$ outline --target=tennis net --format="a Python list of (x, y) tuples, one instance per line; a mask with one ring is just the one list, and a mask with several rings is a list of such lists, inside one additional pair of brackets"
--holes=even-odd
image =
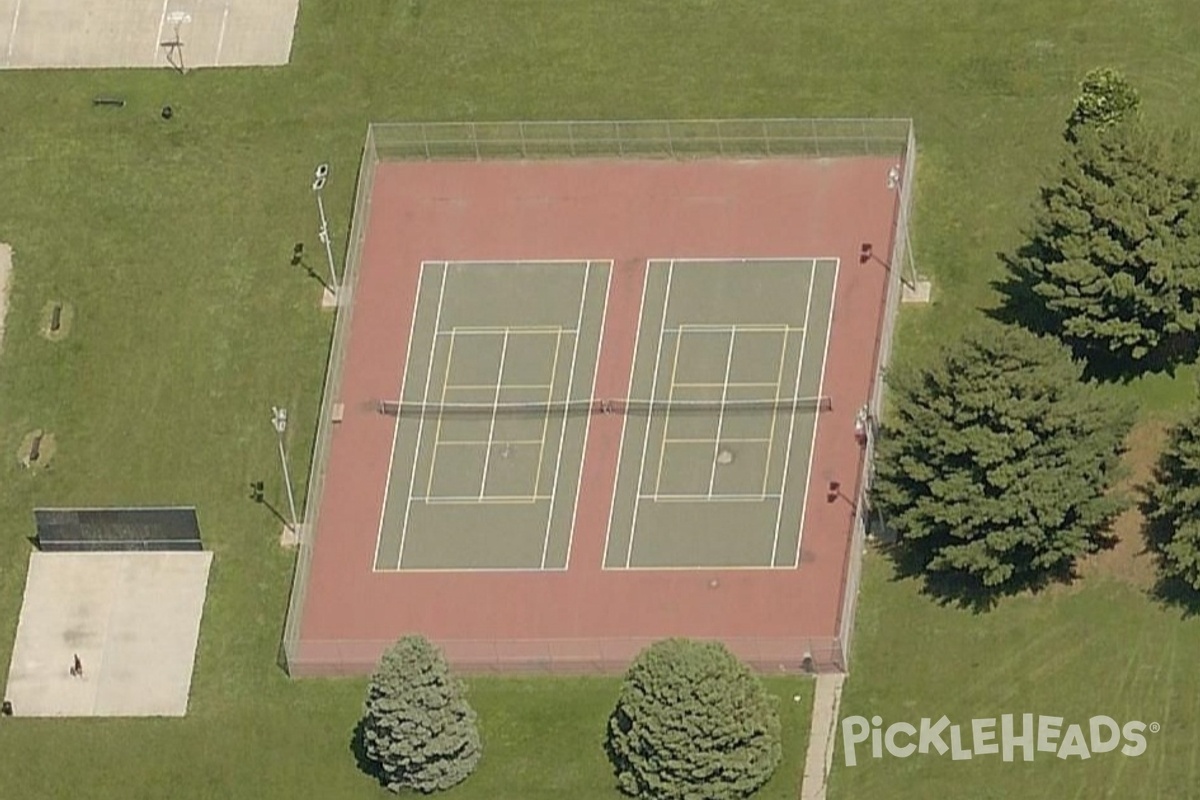
[(458, 403), (453, 402), (433, 403), (390, 401), (378, 401), (377, 410), (380, 414), (402, 417), (441, 416), (457, 415), (463, 416), (524, 415), (540, 416), (555, 414), (597, 414), (700, 413), (704, 414), (749, 412), (798, 413), (831, 411), (832, 407), (831, 397), (821, 397), (715, 400), (586, 399), (559, 401), (532, 402)]

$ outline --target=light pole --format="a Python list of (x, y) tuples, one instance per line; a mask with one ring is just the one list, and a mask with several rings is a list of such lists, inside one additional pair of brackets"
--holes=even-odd
[(284, 443), (284, 436), (287, 426), (287, 412), (286, 408), (272, 407), (272, 417), (273, 426), (277, 434), (278, 444), (291, 517), (291, 526), (293, 533), (298, 533), (298, 520)]
[(322, 163), (315, 168), (312, 190), (316, 196), (320, 220), (319, 238), (325, 247), (331, 281), (330, 290), (336, 297), (339, 291), (340, 285), (336, 271), (332, 252), (331, 239), (324, 207), (322, 194), (329, 172), (329, 167), (327, 163)]

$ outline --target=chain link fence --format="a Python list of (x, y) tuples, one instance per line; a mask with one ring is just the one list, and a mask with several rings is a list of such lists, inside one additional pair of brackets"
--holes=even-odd
[(916, 166), (916, 144), (914, 132), (910, 126), (897, 185), (899, 194), (893, 233), (893, 244), (889, 262), (889, 277), (883, 312), (879, 325), (877, 370), (874, 378), (869, 402), (865, 444), (863, 452), (854, 526), (847, 555), (847, 568), (843, 585), (842, 602), (838, 625), (838, 639), (844, 645), (843, 662), (848, 669), (867, 533), (871, 525), (870, 489), (873, 477), (877, 423), (883, 412), (886, 372), (891, 359), (894, 329), (905, 282), (916, 283), (915, 263), (912, 256), (909, 228)]
[[(440, 640), (436, 643), (456, 670), (469, 674), (622, 674), (638, 653), (661, 637), (538, 640)], [(763, 673), (841, 672), (846, 668), (841, 656), (844, 650), (840, 642), (831, 637), (761, 638), (721, 638), (732, 652), (753, 669)], [(291, 666), (292, 674), (311, 677), (366, 674), (373, 671), (383, 653), (395, 640), (304, 640)]]
[(680, 120), (418, 123), (374, 124), (372, 130), (376, 148), (381, 160), (427, 159), (448, 160), (626, 157), (630, 158), (745, 157), (826, 157), (903, 154), (911, 128), (910, 119), (755, 119), (751, 120)]
[(332, 432), (333, 407), (340, 384), (357, 284), (359, 262), (365, 240), (375, 173), (378, 161), (372, 128), (368, 128), (363, 154), (358, 174), (351, 226), (327, 367), (303, 515), (297, 545), (297, 553), (283, 637), (283, 656), (289, 672), (294, 674), (292, 665), (297, 653), (301, 622), (313, 552), (313, 548)]
[[(341, 377), (376, 169), (382, 161), (585, 158), (664, 158), (735, 157), (739, 158), (893, 156), (902, 164), (888, 287), (879, 337), (879, 360), (869, 405), (873, 421), (882, 409), (885, 370), (890, 358), (894, 323), (901, 297), (903, 273), (911, 263), (908, 229), (916, 151), (911, 119), (759, 119), (743, 120), (594, 121), (372, 124), (368, 128), (358, 175), (355, 202), (309, 480), (283, 639), (283, 658), (290, 675), (360, 674), (370, 671), (389, 642), (364, 640), (300, 641), (300, 630), (332, 432), (333, 406)], [(858, 511), (850, 543), (837, 636), (784, 639), (731, 639), (726, 643), (746, 662), (763, 671), (843, 672), (847, 670), (869, 513), (868, 499), (874, 442), (868, 435), (856, 504)], [(450, 661), (469, 671), (509, 672), (542, 669), (555, 672), (603, 673), (620, 671), (651, 639), (581, 639), (549, 641), (473, 641), (441, 642)]]

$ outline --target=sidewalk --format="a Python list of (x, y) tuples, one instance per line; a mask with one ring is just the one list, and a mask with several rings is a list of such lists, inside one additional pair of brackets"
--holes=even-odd
[(835, 749), (838, 719), (844, 674), (817, 675), (808, 747), (801, 791), (800, 800), (825, 800), (827, 781)]

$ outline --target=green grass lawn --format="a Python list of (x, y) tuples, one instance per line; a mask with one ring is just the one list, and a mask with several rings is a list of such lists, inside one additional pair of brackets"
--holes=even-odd
[(858, 765), (848, 768), (839, 747), (829, 796), (834, 800), (883, 796), (900, 800), (936, 797), (1007, 800), (1056, 800), (1060, 798), (1200, 798), (1200, 705), (1195, 666), (1200, 656), (1200, 622), (1149, 603), (1144, 593), (1121, 580), (1097, 577), (1076, 588), (1003, 602), (998, 610), (982, 615), (936, 607), (910, 581), (894, 582), (890, 565), (877, 555), (869, 559), (866, 590), (861, 603), (855, 669), (846, 687), (841, 715), (883, 716), (885, 726), (898, 720), (917, 725), (923, 716), (935, 720), (944, 715), (963, 726), (964, 746), (970, 748), (970, 720), (1010, 713), (1055, 716), (1086, 727), (1090, 716), (1105, 714), (1123, 724), (1131, 719), (1163, 726), (1157, 734), (1147, 734), (1147, 751), (1136, 758), (1111, 753), (1061, 760), (1052, 753), (1037, 753), (1032, 764), (987, 755), (960, 762), (934, 754), (873, 760), (868, 746), (858, 745)]
[[(994, 299), (995, 252), (1014, 243), (1080, 75), (1097, 63), (1120, 66), (1142, 90), (1149, 115), (1174, 124), (1200, 122), (1200, 59), (1193, 55), (1200, 24), (1192, 0), (1003, 0), (986, 4), (947, 0), (802, 4), (781, 0), (458, 0), (304, 0), (292, 66), (267, 70), (0, 73), (0, 239), (15, 247), (16, 273), (0, 369), (0, 663), (7, 666), (21, 600), (33, 506), (52, 504), (196, 503), (214, 561), (188, 718), (180, 721), (0, 721), (0, 785), (5, 798), (382, 797), (355, 769), (348, 742), (362, 696), (361, 682), (289, 682), (275, 665), (292, 560), (276, 546), (277, 524), (247, 497), (247, 483), (264, 478), (274, 505), (284, 507), (268, 414), (271, 404), (288, 406), (297, 474), (311, 446), (331, 319), (316, 308), (320, 287), (287, 263), (295, 241), (318, 253), (310, 176), (316, 162), (333, 164), (326, 199), (337, 244), (344, 247), (360, 145), (367, 121), (784, 116), (913, 116), (921, 146), (916, 239), (920, 267), (936, 279), (935, 308), (904, 315), (900, 354), (921, 352)], [(848, 708), (867, 708), (879, 697), (930, 708), (947, 695), (980, 708), (990, 703), (975, 669), (936, 655), (974, 648), (995, 692), (1006, 686), (1015, 699), (1062, 698), (1069, 712), (1110, 692), (1132, 713), (1160, 701), (1186, 726), (1191, 692), (1185, 627), (1132, 592), (1096, 586), (1068, 599), (1020, 601), (984, 619), (935, 608), (872, 564)], [(481, 681), (473, 689), (489, 738), (488, 760), (461, 797), (609, 797), (610, 783), (595, 749), (612, 684)], [(931, 796), (922, 780), (950, 796), (996, 797), (1021, 771), (886, 763), (835, 776), (841, 796)], [(1157, 771), (1154, 752), (1131, 764), (1035, 765), (1049, 785), (1114, 790), (1142, 776), (1165, 797), (1185, 796), (1200, 737), (1181, 725)], [(59, 447), (50, 471), (26, 472), (15, 465), (19, 440), (35, 426), (54, 433)], [(1145, 405), (1170, 413), (1190, 392), (1187, 375), (1133, 385)], [(35, 329), (47, 300), (66, 300), (76, 307), (70, 338), (51, 345)], [(764, 796), (793, 797), (794, 768)], [(795, 718), (788, 758), (799, 759), (805, 725)], [(97, 94), (124, 96), (126, 108), (91, 108)], [(177, 112), (170, 124), (157, 118), (168, 101)], [(1004, 645), (1028, 647), (1016, 659)]]

